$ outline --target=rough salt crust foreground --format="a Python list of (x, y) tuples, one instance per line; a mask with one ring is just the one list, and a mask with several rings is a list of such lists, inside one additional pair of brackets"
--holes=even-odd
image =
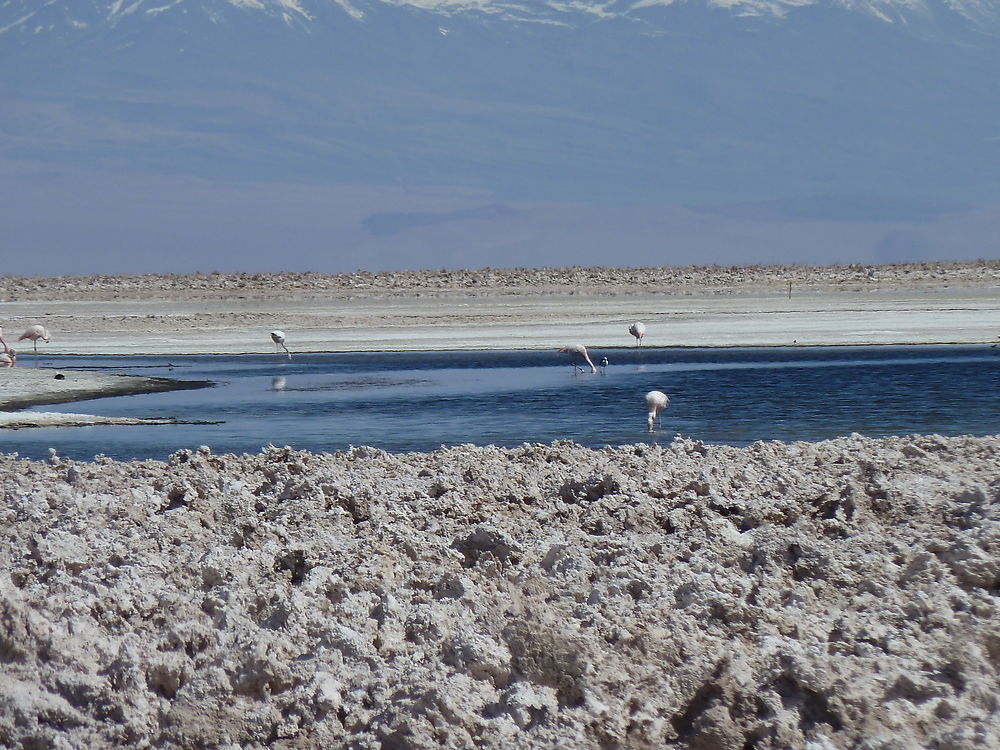
[(423, 454), (394, 455), (366, 447), (324, 455), (271, 447), (256, 455), (214, 455), (206, 449), (178, 452), (167, 461), (28, 461), (0, 455), (4, 500), (0, 512), (0, 747), (303, 748), (751, 748), (970, 748), (1000, 747), (1000, 436), (946, 438), (930, 435), (875, 440), (854, 436), (818, 443), (760, 443), (741, 449), (690, 441), (591, 450), (569, 443), (502, 448), (465, 446)]

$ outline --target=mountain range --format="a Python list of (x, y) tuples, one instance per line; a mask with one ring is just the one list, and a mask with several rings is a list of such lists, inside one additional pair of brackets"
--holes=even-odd
[(113, 0), (0, 0), (0, 191), (2, 272), (50, 273), (53, 259), (70, 272), (396, 268), (444, 266), (781, 262), (862, 262), (996, 256), (1000, 230), (1000, 1), (690, 0), (621, 2), (506, 0)]

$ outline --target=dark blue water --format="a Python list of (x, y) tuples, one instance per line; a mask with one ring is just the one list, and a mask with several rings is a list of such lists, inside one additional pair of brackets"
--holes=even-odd
[[(980, 346), (713, 349), (615, 349), (591, 351), (595, 362), (606, 354), (612, 362), (605, 372), (577, 374), (561, 356), (549, 351), (389, 353), (295, 355), (291, 360), (273, 356), (44, 357), (42, 366), (111, 368), (105, 371), (216, 381), (215, 388), (93, 400), (38, 409), (111, 415), (216, 420), (221, 424), (30, 429), (0, 432), (0, 451), (43, 458), (52, 446), (62, 455), (85, 460), (99, 453), (121, 459), (164, 458), (179, 448), (209, 445), (216, 452), (255, 452), (268, 443), (320, 451), (370, 444), (390, 451), (423, 451), (462, 443), (511, 445), (567, 439), (591, 446), (670, 440), (678, 434), (710, 442), (741, 445), (760, 440), (816, 440), (857, 432), (875, 437), (919, 432), (989, 434), (1000, 432), (1000, 349)], [(661, 389), (672, 398), (660, 430), (647, 434), (644, 393)]]

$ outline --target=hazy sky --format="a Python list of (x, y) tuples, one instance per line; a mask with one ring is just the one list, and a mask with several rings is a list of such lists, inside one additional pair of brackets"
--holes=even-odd
[(69, 2), (46, 5), (30, 23), (15, 24), (28, 6), (17, 2), (0, 9), (0, 251), (4, 272), (25, 274), (356, 269), (505, 266), (875, 262), (997, 256), (1000, 233), (1000, 86), (1000, 43), (943, 12), (903, 25), (819, 5), (777, 17), (743, 18), (693, 2), (609, 19), (527, 3), (546, 23), (512, 23), (484, 13), (437, 14), (373, 1), (352, 6), (362, 18), (353, 18), (330, 0), (301, 2), (313, 21), (292, 23), (221, 0), (207, 1), (182, 14), (141, 7), (128, 15), (91, 12)]

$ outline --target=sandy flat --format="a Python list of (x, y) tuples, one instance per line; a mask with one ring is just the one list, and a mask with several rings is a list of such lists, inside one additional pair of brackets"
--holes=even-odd
[(24, 411), (25, 407), (70, 402), (119, 395), (129, 395), (205, 387), (211, 384), (205, 381), (185, 381), (168, 378), (125, 375), (67, 369), (52, 369), (41, 367), (0, 368), (0, 429), (16, 429), (30, 427), (61, 426), (75, 426), (95, 424), (176, 424), (176, 419), (148, 419), (136, 417), (113, 417), (55, 412)]
[[(48, 304), (44, 320), (53, 332), (52, 342), (42, 345), (44, 354), (147, 354), (266, 353), (274, 350), (267, 332), (279, 328), (286, 333), (288, 347), (294, 352), (439, 350), (462, 349), (543, 349), (574, 342), (593, 347), (630, 346), (633, 342), (626, 329), (635, 319), (644, 321), (648, 330), (645, 346), (780, 346), (803, 345), (970, 343), (994, 342), (1000, 329), (1000, 295), (994, 292), (957, 294), (918, 293), (870, 296), (849, 293), (801, 296), (789, 300), (781, 297), (700, 298), (638, 297), (615, 299), (582, 296), (534, 299), (407, 298), (373, 302), (298, 301), (255, 303), (242, 301), (177, 305), (151, 301), (116, 303), (113, 316), (72, 303)], [(29, 303), (6, 305), (8, 314), (30, 319)], [(21, 363), (31, 363), (32, 353), (22, 353)]]
[[(1, 289), (7, 338), (32, 323), (42, 323), (52, 331), (52, 341), (40, 348), (53, 354), (141, 354), (266, 353), (274, 350), (267, 332), (282, 329), (292, 352), (473, 349), (555, 348), (571, 341), (604, 348), (633, 344), (626, 330), (633, 320), (647, 324), (646, 346), (753, 346), (978, 343), (995, 342), (1000, 334), (1000, 261), (974, 263), (857, 267), (598, 269), (531, 269), (331, 275), (308, 274), (109, 277), (11, 280)], [(22, 347), (22, 364), (32, 362), (33, 352)]]
[(185, 423), (173, 418), (112, 417), (99, 415), (56, 412), (16, 411), (18, 412), (0, 412), (0, 429), (22, 429), (38, 427), (70, 427), (100, 425), (160, 425)]

